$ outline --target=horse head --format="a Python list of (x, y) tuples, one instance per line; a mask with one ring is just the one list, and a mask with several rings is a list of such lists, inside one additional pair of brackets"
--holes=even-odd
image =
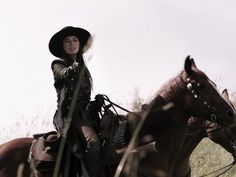
[(160, 99), (156, 99), (160, 97), (167, 103), (172, 103), (177, 109), (181, 110), (184, 115), (187, 119), (190, 117), (200, 117), (204, 119), (219, 123), (223, 126), (228, 126), (236, 123), (235, 110), (229, 102), (225, 99), (222, 96), (218, 91), (214, 82), (202, 71), (198, 69), (193, 59), (188, 56), (185, 60), (184, 66), (184, 70), (178, 75), (174, 78), (166, 83), (159, 91), (157, 94), (158, 95), (152, 102), (154, 107)]
[[(217, 123), (197, 117), (192, 117), (188, 119), (188, 127), (181, 153), (179, 154), (177, 163), (176, 163), (175, 167), (175, 171), (173, 176), (184, 176), (184, 174), (188, 174), (190, 170), (191, 166), (190, 165), (190, 157), (194, 150), (201, 141), (203, 138), (207, 137), (215, 143), (219, 144), (222, 147), (234, 156), (234, 162), (236, 159), (236, 125), (231, 126), (227, 127), (221, 127), (223, 126)], [(222, 93), (223, 98), (233, 106), (233, 105), (229, 98), (229, 95), (226, 88)], [(211, 151), (210, 148), (209, 151)], [(213, 172), (212, 175), (214, 174)]]
[[(223, 127), (220, 125), (210, 122), (206, 123), (208, 124), (207, 127), (211, 127), (207, 129), (207, 134), (210, 139), (216, 143), (220, 145), (229, 152), (233, 155), (235, 161), (236, 159), (236, 125), (232, 125), (227, 127)], [(225, 99), (227, 101), (234, 107), (234, 106), (229, 97), (229, 95), (227, 89), (224, 89), (222, 93), (222, 95)]]
[(235, 124), (235, 110), (233, 106), (217, 91), (216, 85), (213, 81), (209, 79), (205, 73), (198, 69), (193, 59), (188, 56), (185, 61), (185, 73), (183, 78), (186, 85), (187, 90), (186, 99), (185, 110), (190, 113), (194, 116), (201, 117), (210, 121), (219, 123), (223, 126), (227, 126)]

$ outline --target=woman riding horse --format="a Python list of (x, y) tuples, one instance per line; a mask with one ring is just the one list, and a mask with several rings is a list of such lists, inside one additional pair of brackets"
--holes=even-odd
[[(164, 177), (176, 177), (174, 175), (175, 165), (177, 164), (180, 150), (184, 147), (185, 135), (188, 129), (188, 119), (193, 116), (202, 118), (206, 120), (214, 121), (218, 123), (223, 127), (229, 126), (235, 123), (235, 116), (233, 107), (219, 94), (213, 82), (201, 71), (197, 68), (193, 60), (188, 56), (185, 61), (184, 70), (178, 75), (165, 84), (160, 90), (155, 97), (149, 104), (148, 108), (143, 115), (146, 115), (145, 120), (137, 139), (138, 146), (146, 145), (155, 141), (155, 148), (158, 152), (139, 153), (140, 162), (138, 165), (138, 176), (143, 177), (143, 176)], [(0, 177), (11, 177), (13, 169), (11, 168), (11, 164), (3, 164), (0, 160)], [(27, 158), (27, 153), (21, 156), (23, 162), (23, 159)], [(128, 122), (134, 120), (128, 118)], [(6, 144), (1, 146), (3, 150)], [(12, 154), (15, 151), (11, 151)]]

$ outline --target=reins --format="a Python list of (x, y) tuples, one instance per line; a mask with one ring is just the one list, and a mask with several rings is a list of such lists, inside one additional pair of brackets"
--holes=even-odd
[(226, 166), (214, 171), (204, 175), (200, 176), (201, 177), (205, 177), (216, 173), (223, 170), (223, 169), (227, 168), (229, 168), (219, 174), (215, 176), (218, 177), (219, 177), (227, 172), (235, 165), (235, 161), (231, 163), (227, 165)]
[[(201, 132), (196, 132), (198, 133), (187, 133), (184, 135), (189, 136), (195, 136), (201, 134)], [(223, 128), (218, 128), (210, 131), (206, 131), (207, 134), (210, 133), (216, 132), (221, 130)], [(199, 127), (199, 130), (204, 130), (208, 128), (215, 128), (213, 127), (212, 127), (208, 126), (210, 127), (206, 126), (207, 127), (202, 126), (204, 127)], [(191, 126), (186, 126), (189, 127)]]
[[(115, 107), (116, 107), (126, 112), (137, 116), (139, 114), (136, 114), (136, 113), (129, 110), (115, 103), (109, 99), (107, 95), (103, 94), (100, 94), (96, 95), (95, 99), (97, 99), (102, 103), (101, 106), (102, 106), (104, 110), (106, 110), (110, 108), (112, 108), (115, 113), (118, 117), (118, 119), (122, 120), (126, 119), (120, 116), (119, 115)], [(104, 100), (108, 102), (110, 104), (106, 105), (104, 101)]]
[[(199, 177), (204, 177), (214, 174), (223, 170), (224, 170), (224, 171), (220, 173), (215, 177), (219, 177), (229, 171), (236, 163), (236, 141), (234, 139), (229, 133), (226, 129), (222, 128), (218, 128), (210, 131), (206, 131), (207, 134), (210, 133), (216, 132), (221, 130), (223, 129), (225, 133), (231, 141), (230, 140), (230, 145), (228, 146), (231, 146), (233, 150), (233, 152), (231, 152), (231, 153), (233, 157), (233, 162), (217, 170), (211, 172), (207, 174), (206, 174)], [(199, 131), (201, 132), (193, 133), (188, 133), (184, 135), (186, 136), (195, 136), (200, 134), (203, 132)], [(199, 127), (199, 130), (203, 130), (209, 128), (215, 128), (211, 126), (206, 126), (204, 127)], [(175, 126), (180, 127), (187, 127), (185, 128), (192, 127), (188, 125), (188, 126), (181, 125), (175, 124)]]
[(121, 109), (122, 110), (127, 112), (128, 113), (134, 113), (125, 108), (120, 106), (117, 104), (111, 101), (108, 97), (108, 96), (103, 94), (104, 100), (105, 100), (110, 103), (110, 104), (113, 108), (113, 109), (116, 113), (117, 114), (118, 114), (114, 107), (115, 106)]

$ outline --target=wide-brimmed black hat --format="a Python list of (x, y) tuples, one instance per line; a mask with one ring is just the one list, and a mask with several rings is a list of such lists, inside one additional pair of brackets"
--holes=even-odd
[(62, 57), (64, 51), (63, 46), (63, 40), (65, 37), (73, 35), (74, 36), (78, 37), (80, 44), (80, 48), (83, 50), (82, 53), (86, 52), (89, 48), (91, 44), (91, 34), (86, 30), (82, 28), (70, 26), (66, 26), (68, 27), (65, 27), (53, 35), (49, 42), (49, 49), (52, 54), (57, 57)]

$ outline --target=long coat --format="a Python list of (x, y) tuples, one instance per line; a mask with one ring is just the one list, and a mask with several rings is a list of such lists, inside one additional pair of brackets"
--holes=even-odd
[[(72, 99), (81, 69), (82, 66), (79, 66), (76, 72), (70, 72), (70, 75), (66, 72), (73, 63), (73, 61), (71, 60), (59, 59), (58, 60), (54, 60), (51, 65), (52, 70), (54, 75), (54, 86), (57, 92), (57, 109), (53, 119), (53, 122), (56, 127), (57, 130), (62, 134), (64, 134), (65, 124), (66, 119), (68, 119), (68, 115)], [(90, 100), (91, 91), (91, 87), (90, 76), (88, 72), (85, 72), (83, 75), (80, 83), (81, 83), (78, 96), (77, 98), (73, 116), (72, 117), (72, 123), (73, 123), (77, 122), (78, 116), (80, 120), (81, 119), (83, 118), (82, 112), (85, 111), (86, 107), (88, 104)]]

